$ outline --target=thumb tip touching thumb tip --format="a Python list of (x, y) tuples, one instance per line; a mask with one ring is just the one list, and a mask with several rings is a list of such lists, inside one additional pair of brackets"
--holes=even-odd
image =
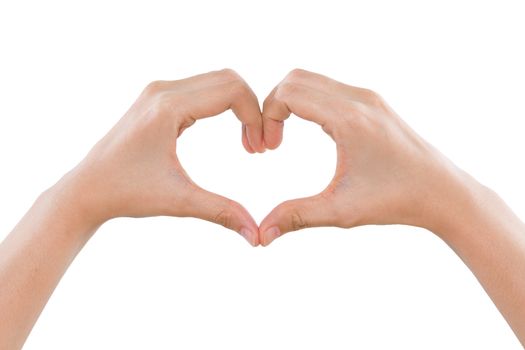
[(262, 231), (261, 239), (261, 243), (264, 247), (265, 246), (269, 245), (270, 243), (281, 235), (281, 232), (280, 230), (277, 226), (273, 226), (268, 228), (263, 232)]
[(259, 244), (259, 239), (257, 234), (246, 228), (241, 228), (239, 232), (251, 245), (255, 247), (256, 246)]

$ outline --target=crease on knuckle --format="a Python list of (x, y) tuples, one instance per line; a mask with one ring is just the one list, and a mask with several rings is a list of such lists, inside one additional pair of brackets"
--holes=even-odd
[(219, 212), (213, 219), (214, 222), (225, 227), (229, 229), (232, 229), (232, 223), (233, 217), (231, 212), (227, 209), (223, 209), (219, 211)]
[(302, 229), (308, 228), (309, 226), (308, 222), (304, 219), (303, 215), (296, 209), (294, 209), (291, 213), (290, 217), (290, 221), (293, 232), (294, 231)]

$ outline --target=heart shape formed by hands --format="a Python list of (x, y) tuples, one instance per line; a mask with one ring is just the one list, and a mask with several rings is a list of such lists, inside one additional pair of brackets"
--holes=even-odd
[[(99, 223), (117, 216), (190, 216), (214, 222), (241, 233), (252, 245), (267, 245), (284, 233), (308, 227), (323, 226), (351, 227), (355, 225), (400, 223), (421, 226), (433, 225), (434, 214), (444, 209), (444, 193), (449, 197), (458, 173), (449, 162), (405, 124), (378, 94), (366, 89), (346, 85), (321, 75), (298, 69), (292, 71), (274, 88), (265, 100), (261, 109), (256, 96), (243, 79), (234, 71), (227, 69), (175, 81), (157, 81), (150, 84), (120, 121), (92, 150), (76, 170), (89, 190), (83, 196), (87, 214)], [(242, 145), (251, 153), (277, 148), (282, 140), (284, 120), (292, 113), (302, 118), (319, 124), (337, 145), (337, 165), (335, 175), (326, 188), (314, 196), (286, 201), (274, 208), (258, 226), (248, 212), (237, 202), (202, 189), (191, 180), (178, 160), (176, 138), (197, 120), (219, 114), (229, 109), (242, 121)]]
[[(255, 95), (245, 82), (232, 70), (223, 70), (176, 81), (158, 81), (149, 85), (119, 122), (96, 144), (83, 161), (41, 197), (2, 244), (0, 280), (9, 286), (0, 298), (1, 316), (0, 339), (7, 339), (7, 348), (20, 348), (55, 285), (74, 257), (100, 225), (111, 218), (125, 216), (137, 217), (162, 215), (195, 217), (221, 224), (240, 233), (253, 245), (267, 245), (286, 232), (317, 226), (349, 227), (368, 224), (405, 224), (424, 227), (436, 233), (453, 247), (474, 272), (519, 335), (523, 327), (523, 305), (523, 224), (500, 199), (455, 166), (409, 128), (381, 98), (372, 91), (343, 84), (323, 76), (301, 70), (293, 70), (276, 86), (265, 100), (261, 109)], [(214, 116), (231, 108), (242, 123), (242, 144), (251, 153), (277, 148), (282, 141), (283, 122), (292, 114), (319, 124), (337, 145), (337, 165), (334, 177), (325, 189), (315, 196), (285, 201), (273, 209), (258, 226), (248, 212), (238, 203), (197, 186), (185, 172), (177, 156), (177, 137), (198, 119)], [(459, 220), (449, 220), (448, 215), (465, 216)]]

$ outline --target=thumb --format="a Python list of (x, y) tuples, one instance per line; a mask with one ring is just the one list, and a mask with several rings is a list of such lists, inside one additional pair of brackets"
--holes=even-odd
[(267, 246), (276, 238), (288, 232), (302, 229), (310, 227), (329, 226), (333, 225), (334, 219), (334, 212), (330, 209), (334, 205), (324, 195), (320, 194), (314, 196), (286, 201), (280, 204), (271, 211), (261, 223), (259, 227), (259, 241), (263, 246)]
[(198, 187), (189, 199), (187, 215), (193, 217), (216, 223), (234, 231), (242, 235), (251, 245), (255, 246), (259, 245), (258, 231), (258, 227), (255, 221), (245, 208), (237, 202), (227, 198)]

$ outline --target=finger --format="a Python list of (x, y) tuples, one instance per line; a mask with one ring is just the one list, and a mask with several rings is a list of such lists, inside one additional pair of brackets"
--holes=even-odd
[(260, 224), (259, 231), (259, 241), (263, 246), (267, 246), (275, 239), (288, 232), (294, 231), (310, 227), (329, 226), (333, 225), (335, 215), (331, 202), (325, 197), (320, 194), (315, 196), (291, 200), (282, 203), (273, 209)]
[(223, 69), (221, 70), (217, 70), (204, 73), (181, 79), (173, 80), (157, 80), (149, 84), (146, 90), (154, 90), (151, 92), (164, 92), (168, 91), (177, 92), (190, 92), (210, 86), (224, 83), (226, 81), (234, 79), (242, 79), (236, 72), (230, 69)]
[(288, 107), (283, 103), (276, 103), (274, 95), (278, 87), (275, 87), (264, 101), (262, 114), (264, 143), (266, 148), (271, 149), (275, 149), (281, 144), (283, 136), (284, 121), (288, 118), (291, 113)]
[(251, 153), (251, 154), (255, 153), (255, 152), (250, 145), (247, 138), (246, 129), (246, 125), (242, 124), (242, 143), (247, 152)]
[(205, 190), (201, 188), (197, 188), (192, 195), (187, 208), (187, 216), (203, 219), (223, 226), (236, 232), (242, 235), (251, 245), (255, 246), (259, 245), (258, 227), (255, 221), (243, 206), (237, 202), (227, 198)]
[(240, 77), (230, 76), (224, 78), (224, 82), (204, 87), (204, 88), (185, 93), (181, 108), (183, 108), (187, 115), (195, 120), (213, 116), (222, 113), (230, 108), (238, 118), (246, 127), (246, 138), (253, 151), (264, 152), (263, 139), (262, 120), (260, 108), (256, 96), (246, 83)]
[(334, 114), (332, 112), (334, 108), (334, 97), (323, 92), (310, 87), (294, 83), (284, 82), (276, 87), (264, 101), (263, 108), (264, 142), (267, 148), (272, 149), (277, 148), (282, 139), (283, 123), (289, 116), (291, 112), (304, 119), (315, 122), (323, 127), (326, 131), (330, 133), (330, 121)]
[(373, 93), (368, 89), (348, 85), (320, 74), (301, 69), (293, 69), (286, 77), (283, 81), (290, 83), (307, 86), (314, 89), (324, 92), (324, 93), (364, 103), (369, 102), (370, 96)]
[(237, 93), (242, 97), (246, 96), (247, 101), (244, 104), (242, 100), (234, 100), (231, 106), (232, 109), (244, 126), (244, 132), (247, 142), (251, 148), (251, 150), (261, 153), (265, 151), (263, 136), (263, 130), (262, 115), (258, 101), (256, 96), (246, 83), (242, 82), (239, 88), (240, 92), (233, 92), (233, 97), (236, 97)]

